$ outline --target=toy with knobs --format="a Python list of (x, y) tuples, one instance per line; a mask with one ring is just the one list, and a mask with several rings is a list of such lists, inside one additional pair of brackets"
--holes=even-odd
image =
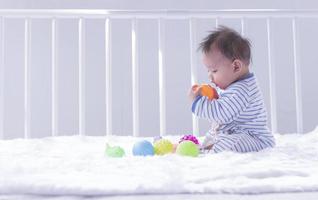
[(208, 84), (203, 84), (199, 85), (194, 85), (192, 86), (192, 90), (195, 91), (200, 90), (200, 94), (201, 96), (205, 96), (208, 97), (209, 100), (217, 99), (219, 97), (217, 92), (215, 88)]

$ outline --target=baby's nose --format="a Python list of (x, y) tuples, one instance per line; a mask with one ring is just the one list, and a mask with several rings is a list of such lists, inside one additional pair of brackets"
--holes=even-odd
[(211, 74), (209, 74), (209, 78), (211, 81), (212, 83), (214, 80), (213, 75)]

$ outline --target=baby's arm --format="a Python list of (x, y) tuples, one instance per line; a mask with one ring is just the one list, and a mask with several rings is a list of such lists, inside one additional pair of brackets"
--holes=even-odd
[(229, 89), (223, 92), (218, 99), (209, 100), (207, 97), (198, 95), (194, 100), (192, 104), (192, 112), (199, 117), (211, 121), (215, 121), (220, 124), (225, 124), (230, 122), (236, 119), (241, 112), (246, 109), (248, 102), (248, 95), (237, 90), (233, 89)]
[(200, 94), (200, 90), (201, 90), (199, 85), (195, 84), (196, 85), (193, 85), (190, 89), (188, 93), (188, 95), (191, 101), (195, 100), (197, 96), (201, 95)]

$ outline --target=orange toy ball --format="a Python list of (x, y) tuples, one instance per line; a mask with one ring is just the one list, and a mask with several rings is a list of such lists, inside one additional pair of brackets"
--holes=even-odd
[(202, 96), (206, 96), (210, 99), (208, 100), (216, 99), (218, 98), (218, 94), (216, 90), (216, 89), (211, 86), (207, 84), (203, 84), (199, 87), (201, 88), (201, 94)]

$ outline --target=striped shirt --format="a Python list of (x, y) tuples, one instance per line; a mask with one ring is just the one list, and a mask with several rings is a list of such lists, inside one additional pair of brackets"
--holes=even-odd
[[(198, 96), (194, 101), (192, 105), (192, 112), (197, 116), (211, 122), (211, 128), (206, 135), (205, 143), (207, 143), (207, 138), (211, 138), (211, 142), (212, 144), (217, 142), (217, 137), (219, 134), (219, 138), (226, 137), (232, 135), (234, 136), (228, 140), (235, 141), (228, 145), (230, 150), (235, 150), (233, 146), (238, 149), (242, 147), (242, 150), (236, 150), (241, 152), (256, 151), (269, 147), (273, 147), (275, 144), (274, 138), (267, 126), (267, 115), (262, 95), (256, 79), (253, 73), (249, 73), (247, 76), (233, 83), (220, 94), (218, 99), (210, 100), (204, 96)], [(234, 144), (238, 136), (237, 134), (244, 134), (239, 138), (242, 142), (247, 134), (251, 139), (251, 141), (247, 141), (247, 144)], [(246, 148), (243, 148), (246, 145)]]

